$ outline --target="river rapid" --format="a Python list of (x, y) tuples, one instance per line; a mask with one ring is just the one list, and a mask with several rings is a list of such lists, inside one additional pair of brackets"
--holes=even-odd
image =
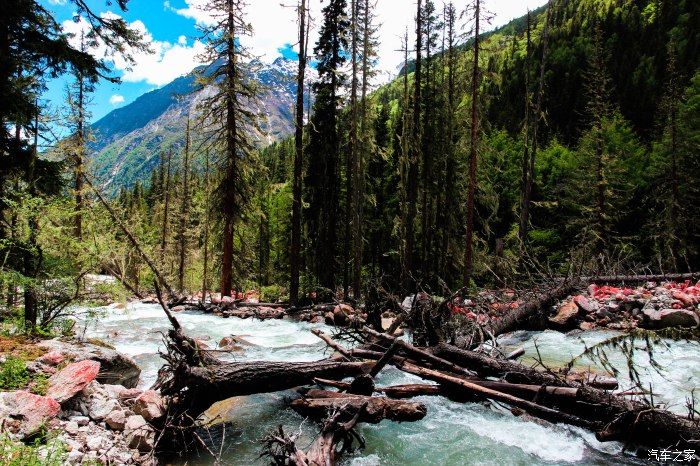
[[(494, 404), (456, 403), (440, 397), (425, 396), (416, 398), (427, 405), (427, 415), (422, 421), (408, 423), (383, 422), (377, 425), (360, 424), (359, 431), (366, 441), (366, 448), (344, 458), (341, 464), (348, 466), (400, 465), (565, 465), (649, 464), (622, 452), (622, 444), (614, 442), (599, 443), (592, 433), (579, 428), (532, 422), (515, 417), (508, 410)], [(309, 331), (315, 327), (331, 333), (332, 329), (324, 325), (295, 322), (287, 319), (260, 321), (249, 319), (225, 318), (191, 311), (176, 314), (187, 335), (203, 339), (213, 349), (224, 336), (236, 335), (251, 343), (242, 351), (225, 357), (238, 360), (314, 361), (328, 353), (324, 344)], [(294, 395), (291, 391), (240, 397), (220, 407), (219, 413), (233, 420), (233, 425), (223, 432), (222, 458), (226, 465), (266, 464), (259, 456), (261, 448), (259, 439), (281, 424), (288, 433), (302, 433), (297, 444), (303, 447), (309, 444), (317, 432), (317, 426), (288, 409), (284, 402)], [(121, 352), (132, 356), (142, 369), (140, 387), (147, 388), (154, 382), (161, 362), (157, 351), (163, 347), (163, 335), (170, 327), (160, 306), (134, 302), (121, 309), (115, 306), (97, 309), (95, 317), (80, 323), (85, 336), (103, 339)], [(695, 343), (670, 342), (667, 347), (657, 346), (653, 356), (665, 369), (661, 375), (650, 369), (647, 355), (639, 350), (634, 358), (642, 369), (643, 380), (652, 384), (657, 400), (667, 403), (669, 408), (680, 413), (685, 413), (685, 397), (700, 384), (700, 350)], [(609, 332), (588, 332), (582, 335), (565, 335), (554, 331), (526, 332), (520, 331), (501, 338), (504, 349), (524, 345), (527, 352), (520, 362), (531, 363), (538, 351), (542, 360), (552, 367), (563, 364), (586, 347), (616, 334)], [(420, 379), (388, 366), (378, 375), (378, 385), (417, 383)], [(623, 371), (619, 378), (623, 389), (629, 386), (626, 377), (626, 360), (621, 353), (609, 352), (610, 360)], [(212, 466), (211, 460), (190, 458), (189, 464)]]

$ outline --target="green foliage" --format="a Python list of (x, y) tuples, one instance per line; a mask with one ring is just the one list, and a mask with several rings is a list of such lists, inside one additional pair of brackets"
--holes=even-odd
[(4, 466), (62, 466), (67, 457), (65, 446), (60, 442), (56, 440), (49, 440), (45, 445), (41, 445), (38, 441), (31, 445), (27, 445), (10, 439), (7, 435), (3, 434), (0, 437), (0, 463)]
[(24, 361), (18, 358), (8, 355), (4, 362), (0, 363), (0, 390), (13, 390), (25, 387), (29, 380), (29, 374)]

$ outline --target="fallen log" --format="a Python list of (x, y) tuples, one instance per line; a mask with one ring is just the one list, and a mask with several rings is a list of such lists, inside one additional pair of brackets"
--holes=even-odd
[(680, 281), (700, 279), (700, 272), (693, 272), (689, 273), (654, 274), (628, 275), (616, 275), (592, 277), (584, 277), (583, 280), (594, 284), (625, 283), (637, 283), (650, 282), (673, 281), (680, 282)]
[[(523, 303), (497, 320), (489, 322), (486, 326), (487, 330), (494, 336), (520, 329), (538, 319), (544, 320), (545, 314), (545, 310), (570, 294), (580, 287), (580, 282), (576, 281), (566, 281), (558, 286), (538, 295), (533, 299)], [(477, 346), (484, 342), (480, 341), (476, 341), (472, 343), (472, 347)]]
[(196, 367), (181, 365), (175, 370), (174, 383), (165, 386), (162, 390), (162, 394), (176, 397), (179, 411), (186, 410), (189, 416), (195, 418), (214, 403), (234, 396), (238, 396), (286, 390), (299, 386), (312, 383), (315, 377), (330, 378), (342, 378), (360, 375), (369, 371), (371, 363), (322, 360), (310, 362), (273, 362), (265, 361), (224, 363), (202, 367)]
[[(533, 400), (538, 397), (544, 395), (554, 398), (561, 397), (576, 398), (579, 392), (579, 388), (569, 387), (555, 387), (520, 384), (469, 378), (465, 378), (469, 381), (477, 385), (513, 395), (521, 398)], [(454, 394), (444, 388), (440, 385), (418, 384), (406, 384), (386, 387), (375, 387), (375, 392), (384, 394), (390, 398), (407, 398), (424, 395), (440, 395), (449, 396)], [(343, 390), (349, 389), (351, 384), (347, 382), (337, 381), (317, 378), (314, 382), (320, 385), (331, 386)], [(407, 363), (406, 367), (413, 366)]]
[(301, 415), (316, 418), (323, 418), (329, 413), (346, 406), (351, 406), (358, 409), (361, 405), (365, 407), (360, 413), (358, 422), (363, 422), (376, 424), (385, 419), (402, 422), (407, 421), (416, 421), (425, 417), (427, 410), (425, 404), (396, 400), (384, 397), (358, 395), (315, 389), (303, 390), (303, 397), (292, 402), (291, 407)]
[(617, 381), (611, 377), (588, 373), (572, 372), (568, 373), (544, 372), (507, 359), (497, 359), (478, 352), (462, 349), (446, 343), (442, 343), (430, 349), (435, 355), (472, 370), (482, 377), (498, 377), (512, 383), (557, 386), (580, 386), (585, 385), (606, 390), (612, 390), (618, 387)]
[(561, 422), (577, 426), (589, 428), (595, 427), (594, 423), (570, 414), (554, 409), (505, 393), (486, 387), (478, 385), (470, 381), (434, 370), (421, 367), (405, 363), (398, 366), (398, 368), (412, 374), (450, 386), (454, 388), (458, 387), (468, 393), (466, 394), (481, 396), (513, 406), (522, 409), (531, 414), (551, 422)]
[(332, 340), (332, 338), (321, 331), (317, 329), (312, 329), (311, 332), (326, 343), (329, 347), (333, 349), (349, 360), (353, 360), (351, 353), (346, 349)]
[[(618, 440), (647, 445), (653, 448), (672, 446), (679, 448), (697, 448), (700, 444), (700, 428), (696, 423), (667, 411), (651, 408), (642, 402), (631, 400), (591, 386), (584, 385), (579, 387), (576, 398), (563, 397), (557, 398), (557, 409), (575, 416), (579, 416), (598, 426), (597, 433), (601, 441)], [(442, 344), (432, 349), (435, 353), (458, 364), (463, 364), (477, 371), (480, 375), (503, 376), (506, 380), (520, 382), (527, 380), (535, 384), (548, 384), (566, 386), (575, 382), (509, 361), (492, 359), (478, 353), (459, 349), (447, 344)]]
[(420, 360), (423, 360), (430, 363), (436, 367), (460, 374), (473, 375), (473, 372), (452, 362), (427, 351), (418, 348), (400, 339), (384, 333), (377, 332), (365, 326), (361, 331), (376, 338), (392, 343), (396, 344), (407, 353)]

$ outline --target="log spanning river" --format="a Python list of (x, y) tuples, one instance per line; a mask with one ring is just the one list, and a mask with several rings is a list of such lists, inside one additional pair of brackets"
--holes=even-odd
[[(505, 408), (494, 404), (456, 403), (441, 397), (419, 397), (427, 407), (427, 415), (422, 421), (401, 424), (388, 421), (375, 425), (360, 424), (359, 431), (366, 441), (366, 448), (344, 458), (342, 464), (350, 466), (391, 465), (557, 465), (649, 464), (622, 452), (622, 443), (598, 443), (593, 433), (574, 427), (533, 422), (515, 417)], [(216, 316), (187, 311), (176, 315), (187, 335), (201, 339), (213, 349), (223, 337), (233, 335), (244, 338), (251, 345), (226, 357), (242, 360), (311, 361), (323, 358), (327, 350), (324, 344), (308, 330), (316, 327), (332, 334), (332, 329), (322, 324), (312, 324), (283, 320), (224, 319)], [(266, 464), (258, 457), (262, 448), (258, 440), (282, 423), (288, 433), (302, 432), (298, 444), (303, 447), (311, 442), (317, 432), (317, 426), (286, 407), (284, 402), (294, 395), (291, 391), (236, 398), (220, 404), (215, 416), (232, 420), (233, 425), (224, 432), (222, 455), (225, 464), (236, 465)], [(163, 347), (162, 339), (169, 326), (161, 307), (133, 302), (124, 309), (110, 307), (97, 309), (97, 316), (84, 322), (85, 336), (99, 338), (115, 346), (117, 350), (133, 357), (142, 369), (140, 386), (150, 387), (162, 362), (157, 351)], [(669, 342), (668, 346), (658, 345), (654, 353), (656, 361), (667, 370), (660, 374), (652, 370), (645, 352), (637, 350), (635, 358), (641, 368), (642, 379), (652, 386), (658, 402), (667, 403), (670, 410), (685, 414), (685, 399), (700, 383), (700, 348), (695, 343)], [(588, 346), (614, 335), (610, 332), (589, 332), (583, 335), (566, 335), (550, 331), (540, 332), (516, 332), (500, 339), (505, 348), (523, 345), (527, 350), (522, 362), (534, 361), (538, 349), (544, 363), (553, 366), (561, 365)], [(426, 382), (388, 366), (377, 377), (378, 386)], [(622, 389), (630, 387), (626, 374), (626, 360), (622, 354), (610, 351), (610, 359), (622, 372), (618, 378)], [(214, 464), (210, 459), (189, 458), (189, 463), (202, 466)]]

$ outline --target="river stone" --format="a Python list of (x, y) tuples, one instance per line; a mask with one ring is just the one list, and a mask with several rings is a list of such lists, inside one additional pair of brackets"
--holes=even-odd
[(83, 389), (95, 379), (100, 369), (100, 363), (96, 361), (86, 360), (75, 363), (72, 363), (56, 374), (51, 377), (48, 382), (47, 396), (51, 397), (60, 403), (67, 401)]
[(646, 309), (644, 311), (646, 325), (652, 328), (683, 327), (696, 327), (700, 326), (700, 319), (695, 312), (682, 309), (664, 309), (660, 310)]
[(26, 391), (14, 391), (0, 394), (0, 418), (5, 427), (16, 427), (18, 435), (22, 438), (29, 436), (35, 433), (50, 420), (56, 417), (60, 411), (60, 404), (55, 400), (47, 396), (36, 395)]
[(97, 377), (98, 381), (105, 384), (115, 384), (122, 385), (129, 389), (137, 386), (141, 370), (132, 358), (119, 353), (114, 349), (89, 343), (73, 341), (69, 342), (65, 342), (58, 339), (40, 341), (39, 346), (45, 348), (50, 351), (56, 351), (75, 361), (92, 360), (100, 363), (100, 372)]
[(124, 430), (126, 423), (127, 416), (127, 412), (123, 410), (119, 409), (115, 409), (105, 418), (105, 422), (111, 429), (115, 430), (120, 431)]
[(134, 403), (132, 409), (137, 415), (141, 415), (147, 421), (152, 421), (165, 415), (165, 406), (162, 398), (155, 390), (146, 390), (134, 400)]
[(152, 428), (141, 415), (137, 415), (127, 417), (124, 431), (129, 448), (137, 449), (142, 452), (148, 452), (152, 450), (154, 445), (154, 432)]
[(556, 315), (549, 318), (550, 323), (558, 327), (563, 328), (567, 328), (572, 326), (579, 312), (579, 308), (574, 301), (568, 301), (559, 306)]
[(113, 399), (107, 399), (99, 397), (93, 397), (88, 406), (88, 410), (90, 418), (95, 421), (99, 422), (103, 420), (112, 412), (120, 407), (118, 401)]
[(64, 431), (70, 435), (75, 436), (78, 432), (79, 427), (78, 424), (74, 421), (69, 421), (65, 423), (63, 427)]
[(53, 350), (55, 351), (50, 351), (39, 358), (38, 359), (41, 363), (46, 364), (50, 366), (57, 366), (61, 364), (65, 359), (64, 355), (61, 352)]

